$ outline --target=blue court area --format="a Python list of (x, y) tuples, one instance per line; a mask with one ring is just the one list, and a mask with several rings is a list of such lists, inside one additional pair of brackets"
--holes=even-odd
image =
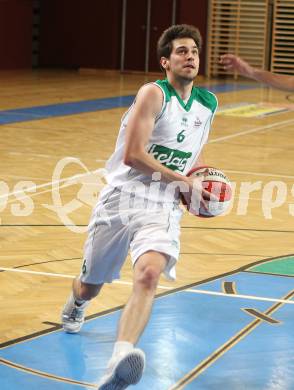
[[(223, 282), (234, 283), (235, 293), (293, 301), (294, 278), (290, 276), (274, 275), (262, 273), (238, 272), (185, 290), (173, 292), (156, 299), (151, 319), (138, 345), (146, 352), (147, 366), (141, 382), (133, 388), (140, 390), (167, 390), (185, 388), (199, 390), (266, 390), (271, 389), (294, 390), (293, 374), (294, 370), (294, 305), (287, 303), (262, 301), (229, 296), (199, 294), (195, 289), (222, 293)], [(69, 335), (60, 330), (4, 348), (0, 350), (0, 376), (1, 390), (22, 390), (47, 389), (66, 390), (95, 388), (105, 369), (112, 352), (120, 310), (87, 321), (79, 335)], [(263, 319), (249, 314), (243, 309), (252, 309), (264, 315)]]
[[(133, 94), (128, 96), (121, 96), (73, 102), (60, 103), (48, 105), (7, 110), (0, 110), (0, 125), (9, 124), (20, 122), (45, 119), (46, 118), (80, 114), (88, 112), (95, 112), (95, 111), (112, 109), (122, 107), (127, 107), (131, 105), (135, 97)], [(252, 84), (237, 84), (228, 83), (226, 84), (208, 85), (204, 86), (212, 92), (217, 93), (236, 91), (240, 90), (256, 88), (256, 85)]]

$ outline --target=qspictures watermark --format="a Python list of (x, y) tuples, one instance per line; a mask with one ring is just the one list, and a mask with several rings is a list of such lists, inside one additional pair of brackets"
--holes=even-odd
[[(85, 204), (93, 208), (97, 201), (100, 191), (105, 185), (105, 179), (106, 171), (103, 167), (92, 172), (82, 163), (80, 159), (72, 157), (66, 157), (58, 161), (52, 173), (52, 180), (47, 183), (39, 185), (32, 181), (26, 180), (22, 180), (16, 183), (11, 189), (6, 182), (0, 180), (0, 224), (2, 224), (1, 213), (6, 212), (10, 212), (15, 218), (27, 217), (33, 214), (35, 209), (35, 200), (36, 196), (49, 192), (51, 194), (52, 204), (41, 204), (43, 208), (51, 210), (57, 217), (60, 222), (70, 230), (76, 233), (83, 233), (87, 231), (87, 227), (77, 225), (70, 216), (70, 214), (81, 209)], [(79, 189), (68, 203), (62, 203), (62, 192), (64, 189), (75, 185), (79, 185)], [(74, 175), (70, 177), (63, 178), (63, 173), (66, 167), (71, 166), (76, 166), (76, 171), (83, 169), (84, 173)]]
[[(41, 204), (44, 208), (53, 212), (61, 223), (74, 233), (84, 233), (88, 230), (86, 226), (79, 226), (73, 221), (71, 214), (78, 211), (84, 206), (95, 207), (100, 193), (105, 184), (107, 172), (103, 167), (91, 172), (80, 159), (72, 157), (66, 157), (58, 161), (53, 171), (51, 182), (39, 185), (32, 181), (22, 180), (16, 183), (11, 189), (5, 181), (0, 181), (0, 224), (2, 223), (1, 214), (9, 212), (16, 218), (28, 217), (34, 213), (36, 196), (46, 192), (51, 194), (52, 204)], [(294, 217), (294, 184), (288, 184), (280, 180), (271, 181), (243, 181), (239, 183), (231, 182), (232, 192), (232, 199), (229, 206), (223, 215), (228, 215), (234, 211), (238, 216), (247, 216), (251, 202), (257, 202), (264, 219), (273, 219), (273, 212), (281, 207), (286, 205), (289, 216)], [(125, 210), (126, 205), (133, 203), (137, 193), (142, 193), (143, 182), (133, 181), (131, 193), (125, 193), (121, 204)], [(72, 194), (72, 199), (63, 204), (62, 194), (65, 189), (75, 185), (76, 192)], [(161, 176), (157, 171), (152, 177), (151, 185), (152, 191), (159, 189)], [(72, 170), (76, 165), (76, 171), (85, 171), (70, 177), (63, 178), (64, 171), (70, 164)], [(178, 187), (177, 183), (171, 183), (165, 188), (167, 192)], [(164, 202), (164, 194), (159, 192), (160, 200)], [(288, 201), (289, 197), (293, 200)]]

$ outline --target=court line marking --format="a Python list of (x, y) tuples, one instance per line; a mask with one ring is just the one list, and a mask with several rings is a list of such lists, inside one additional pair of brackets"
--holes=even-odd
[[(186, 386), (188, 384), (195, 380), (200, 374), (213, 364), (221, 357), (230, 350), (235, 345), (243, 339), (249, 334), (258, 326), (264, 322), (260, 319), (256, 319), (244, 327), (227, 341), (218, 348), (206, 358), (204, 359), (195, 367), (185, 375), (176, 383), (167, 390), (177, 390), (184, 389)], [(268, 309), (262, 314), (268, 315), (272, 314), (280, 308), (284, 303), (277, 303)], [(286, 302), (294, 296), (294, 290), (293, 290), (283, 297), (286, 299), (281, 299), (281, 301), (286, 301)]]
[(195, 289), (186, 289), (188, 290), (183, 290), (183, 292), (187, 292), (199, 294), (213, 295), (233, 298), (246, 299), (260, 301), (273, 302), (277, 302), (285, 304), (294, 304), (294, 301), (287, 301), (280, 299), (271, 298), (255, 296), (250, 295), (238, 294), (228, 294), (220, 292), (211, 291)]
[(236, 283), (235, 281), (231, 282), (232, 281), (223, 281), (222, 284), (222, 291), (227, 294), (237, 294)]
[(244, 171), (232, 170), (226, 169), (225, 171), (230, 173), (243, 174), (256, 176), (273, 177), (283, 178), (294, 179), (294, 176), (288, 175), (283, 175), (272, 173), (268, 173), (254, 172)]
[(276, 324), (281, 324), (282, 322), (271, 317), (267, 315), (259, 310), (252, 308), (242, 308), (243, 311), (252, 316), (268, 323), (278, 325)]
[(75, 276), (67, 275), (66, 274), (52, 273), (43, 272), (27, 270), (16, 269), (4, 267), (0, 267), (0, 271), (15, 272), (31, 274), (46, 276), (51, 276), (55, 277), (68, 278), (72, 279), (76, 277)]
[[(229, 294), (221, 292), (212, 291), (196, 289), (192, 289), (188, 288), (180, 291), (181, 292), (188, 292), (198, 294), (211, 295), (216, 296), (220, 296), (234, 298), (254, 300), (260, 301), (273, 302), (277, 302), (287, 304), (294, 304), (294, 301), (288, 301), (273, 298), (261, 297), (251, 295), (237, 294)], [(50, 276), (57, 277), (74, 279), (76, 276), (62, 274), (54, 273), (49, 273), (37, 271), (25, 270), (9, 268), (4, 267), (0, 267), (0, 271), (16, 272), (46, 276)], [(124, 285), (133, 286), (132, 282), (116, 280), (112, 283)], [(157, 285), (158, 289), (166, 290), (171, 291), (175, 289), (169, 286)]]
[(78, 381), (68, 378), (55, 375), (42, 371), (28, 367), (22, 365), (0, 357), (0, 364), (2, 364), (15, 369), (34, 375), (39, 376), (44, 378), (61, 382), (69, 383), (73, 385), (86, 387), (97, 388), (97, 384), (96, 384), (85, 382)]
[(292, 119), (289, 120), (278, 122), (264, 126), (262, 126), (247, 130), (238, 132), (238, 133), (233, 134), (221, 137), (216, 138), (209, 141), (208, 140), (208, 144), (209, 144), (222, 141), (229, 139), (235, 138), (239, 136), (245, 135), (265, 130), (271, 129), (278, 126), (282, 126), (294, 123), (294, 120)]
[[(5, 173), (5, 178), (7, 177), (16, 179), (25, 180), (36, 180), (43, 181), (47, 182), (48, 180), (48, 178), (35, 177), (27, 176), (23, 176), (11, 174)], [(3, 178), (2, 176), (2, 180), (3, 182)]]

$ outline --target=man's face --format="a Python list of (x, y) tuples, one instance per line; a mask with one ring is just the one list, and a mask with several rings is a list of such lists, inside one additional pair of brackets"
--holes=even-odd
[(199, 68), (199, 56), (198, 49), (194, 40), (190, 38), (182, 38), (173, 40), (173, 48), (169, 59), (162, 57), (161, 62), (166, 70), (167, 74), (170, 73), (177, 77), (181, 78), (188, 81), (192, 81), (197, 76)]

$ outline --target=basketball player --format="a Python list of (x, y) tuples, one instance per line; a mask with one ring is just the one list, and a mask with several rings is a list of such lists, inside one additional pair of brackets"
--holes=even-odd
[(294, 76), (277, 74), (267, 71), (255, 68), (248, 64), (246, 61), (239, 57), (232, 54), (225, 54), (220, 57), (220, 62), (224, 67), (225, 70), (236, 71), (243, 76), (251, 78), (263, 83), (267, 84), (272, 87), (288, 91), (294, 91)]
[(198, 194), (201, 199), (209, 194), (203, 190), (200, 181), (185, 176), (188, 171), (199, 163), (201, 150), (207, 141), (211, 123), (217, 106), (216, 97), (208, 91), (193, 86), (193, 82), (198, 73), (201, 38), (199, 31), (195, 27), (186, 25), (174, 25), (165, 31), (159, 39), (157, 48), (161, 66), (166, 74), (166, 79), (144, 85), (138, 92), (135, 101), (123, 117), (115, 149), (106, 166), (108, 170), (107, 185), (102, 192), (89, 225), (89, 235), (85, 246), (84, 261), (81, 274), (73, 282), (73, 291), (63, 310), (62, 317), (63, 328), (66, 332), (75, 333), (79, 331), (84, 321), (84, 313), (89, 301), (98, 294), (104, 283), (109, 283), (118, 278), (129, 249), (133, 264), (133, 290), (120, 318), (114, 350), (105, 375), (98, 386), (99, 390), (123, 389), (140, 381), (145, 365), (145, 356), (143, 351), (134, 347), (148, 322), (159, 278), (162, 272), (170, 279), (175, 279), (175, 267), (179, 254), (179, 224), (182, 212), (179, 206), (180, 191), (189, 205), (192, 195)]

